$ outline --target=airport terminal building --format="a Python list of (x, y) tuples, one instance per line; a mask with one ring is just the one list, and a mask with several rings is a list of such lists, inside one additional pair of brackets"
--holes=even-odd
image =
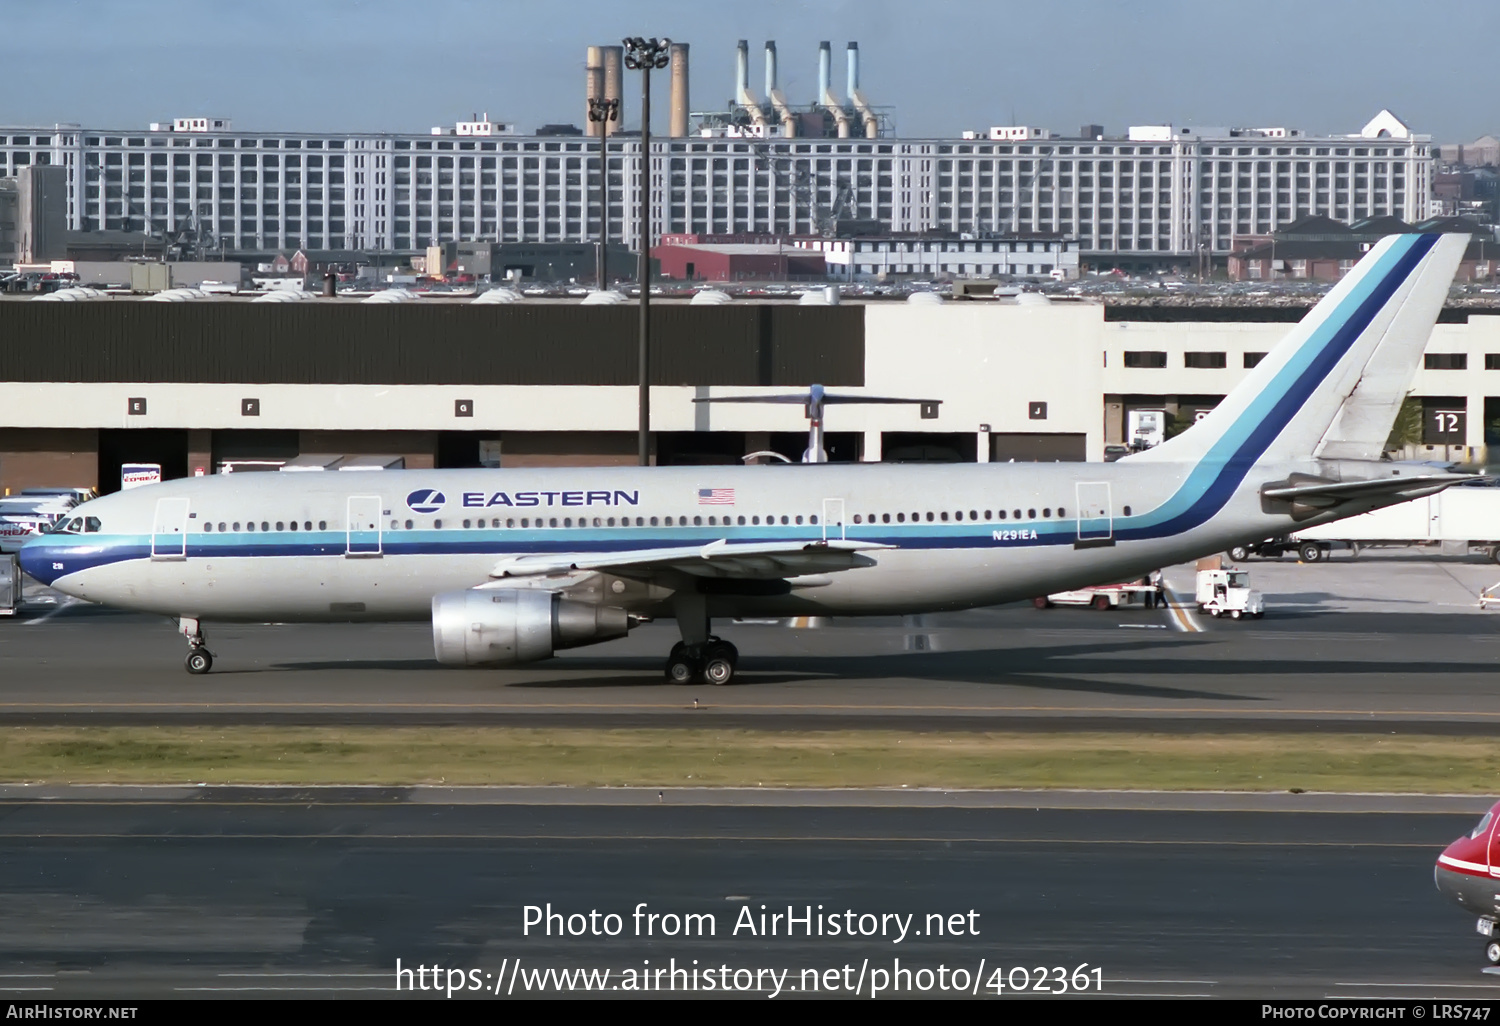
[[(407, 304), (364, 304), (343, 298), (279, 304), (220, 298), (200, 303), (157, 303), (124, 298), (75, 303), (0, 300), (0, 334), (10, 340), (0, 395), (0, 492), (41, 485), (117, 487), (122, 463), (160, 463), (167, 477), (339, 455), (398, 456), (408, 467), (632, 464), (636, 457), (636, 309), (547, 300), (491, 305), (433, 298)], [(738, 301), (712, 307), (668, 300), (653, 304), (653, 456), (658, 464), (733, 464), (749, 453), (773, 451), (797, 461), (806, 447), (807, 421), (797, 405), (718, 405), (693, 402), (704, 397), (788, 392), (817, 382), (837, 391), (938, 401), (941, 405), (831, 406), (826, 447), (832, 460), (1101, 460), (1108, 445), (1125, 444), (1132, 411), (1162, 410), (1181, 427), (1218, 402), (1302, 314), (1298, 309), (1125, 307), (1086, 301), (939, 301), (928, 293), (925, 301), (848, 301), (832, 306)], [(1449, 309), (1435, 329), (1414, 388), (1425, 415), (1413, 456), (1483, 459), (1487, 426), (1500, 421), (1500, 317)]]

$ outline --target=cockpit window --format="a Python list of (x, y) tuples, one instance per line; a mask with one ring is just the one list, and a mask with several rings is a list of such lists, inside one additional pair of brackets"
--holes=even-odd
[(84, 522), (83, 518), (76, 518), (67, 518), (59, 519), (49, 533), (81, 533), (84, 528)]
[(1492, 820), (1493, 812), (1486, 812), (1481, 820), (1471, 832), (1469, 836), (1472, 839), (1476, 839), (1485, 833), (1488, 829)]
[(101, 529), (101, 522), (99, 518), (95, 517), (86, 517), (84, 520), (84, 529), (86, 533), (98, 533)]

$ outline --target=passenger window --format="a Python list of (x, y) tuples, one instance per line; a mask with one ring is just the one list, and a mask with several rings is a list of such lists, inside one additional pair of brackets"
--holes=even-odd
[[(708, 519), (709, 526), (715, 526), (717, 522), (716, 517), (711, 515)], [(726, 524), (730, 522), (727, 517), (726, 519)]]
[(890, 514), (886, 513), (887, 514), (882, 514), (881, 518), (883, 523), (890, 523), (891, 519)]
[(780, 518), (780, 523), (783, 525), (787, 525), (789, 522), (789, 517), (783, 514)]
[(413, 521), (409, 519), (404, 523), (405, 529), (409, 530), (413, 529)]
[(761, 518), (757, 515), (753, 515), (751, 519), (752, 525), (759, 525), (761, 522)]
[(984, 510), (984, 520), (989, 521), (992, 517), (992, 510)]
[(930, 511), (926, 513), (926, 520), (931, 523), (934, 519), (934, 514)]
[(261, 530), (264, 532), (269, 531), (269, 522), (261, 522)]
[(1022, 518), (1021, 510), (1017, 509), (1013, 511), (1013, 518), (1018, 520)]
[(695, 526), (702, 526), (702, 520), (701, 516), (696, 516), (692, 519)]
[(203, 532), (212, 532), (213, 528), (213, 524), (209, 522), (205, 522), (202, 526)]
[(803, 516), (799, 515), (795, 517), (795, 522), (798, 526), (803, 523)]
[(852, 521), (856, 524), (862, 523), (862, 516), (859, 514), (855, 514)]
[(433, 523), (433, 529), (441, 529), (443, 523), (441, 519), (435, 519)]
[(506, 519), (506, 528), (514, 528), (514, 519)]
[(312, 531), (312, 525), (311, 521), (305, 521), (304, 524), (304, 530), (308, 531)]
[[(218, 531), (224, 532), (226, 528), (225, 522), (218, 522)], [(235, 528), (237, 529), (238, 524)]]
[(1030, 509), (1027, 511), (1028, 515), (1028, 519), (1036, 519), (1036, 509)]
[(246, 522), (246, 532), (255, 532), (255, 526), (254, 522)]
[(557, 518), (549, 518), (549, 526), (555, 529), (558, 525)]
[(1127, 505), (1124, 506), (1122, 511), (1125, 516), (1131, 516), (1131, 506)]
[(979, 520), (977, 511), (971, 510), (969, 513), (970, 519), (975, 521)]
[(1066, 512), (1065, 508), (1059, 507), (1057, 513), (1059, 517), (1066, 517)]
[(327, 529), (327, 522), (320, 520), (318, 523), (318, 530), (322, 531)]
[(295, 521), (291, 521), (289, 524), (289, 529), (294, 532), (298, 530), (299, 524)]
[[(945, 511), (940, 512), (940, 520), (946, 523), (949, 519), (949, 514)], [(929, 513), (929, 519), (931, 519), (931, 515)]]
[(565, 527), (572, 527), (572, 518), (564, 518), (563, 525)]
[(904, 523), (907, 516), (903, 513), (898, 512), (896, 516), (898, 522)]
[(1043, 517), (1051, 517), (1051, 508), (1043, 508)]
[(241, 528), (240, 522), (233, 522), (232, 527), (233, 531), (239, 532)]
[(467, 529), (471, 527), (472, 522), (468, 519), (464, 519), (462, 523), (463, 528)]
[(1003, 520), (1007, 519), (1007, 512), (1001, 509), (998, 513), (998, 519)]
[(281, 532), (285, 530), (285, 526), (284, 522), (276, 522), (276, 531)]
[(390, 529), (394, 530), (398, 529), (398, 521), (394, 519), (390, 523)]
[(737, 517), (737, 522), (739, 526), (744, 526), (746, 522), (745, 516), (741, 515)]

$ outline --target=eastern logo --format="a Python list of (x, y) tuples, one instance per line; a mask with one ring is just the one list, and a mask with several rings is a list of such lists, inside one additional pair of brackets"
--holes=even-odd
[(419, 489), (407, 494), (406, 503), (410, 509), (417, 513), (426, 514), (436, 512), (442, 508), (446, 501), (445, 496), (439, 491), (432, 489)]

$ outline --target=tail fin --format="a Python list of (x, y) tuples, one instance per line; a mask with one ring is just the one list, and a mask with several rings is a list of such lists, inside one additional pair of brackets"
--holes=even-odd
[(1411, 234), (1383, 238), (1208, 415), (1184, 433), (1129, 459), (1133, 461), (1230, 462), (1249, 464), (1319, 458), (1378, 459), (1469, 239), (1465, 235)]

